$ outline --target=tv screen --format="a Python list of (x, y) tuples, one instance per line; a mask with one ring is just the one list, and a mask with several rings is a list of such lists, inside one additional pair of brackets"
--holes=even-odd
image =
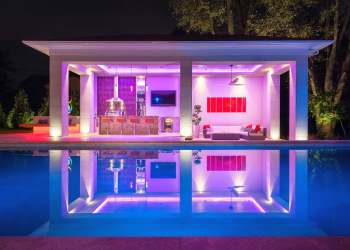
[(176, 162), (151, 162), (151, 178), (176, 178)]
[(176, 91), (151, 91), (151, 106), (162, 106), (167, 107), (176, 106)]

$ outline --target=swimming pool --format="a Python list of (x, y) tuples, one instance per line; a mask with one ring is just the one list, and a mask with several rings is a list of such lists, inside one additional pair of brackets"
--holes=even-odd
[(121, 147), (73, 148), (44, 148), (34, 147), (21, 150), (0, 150), (0, 196), (2, 201), (0, 205), (0, 235), (63, 236), (295, 236), (350, 235), (350, 148), (294, 148), (282, 147), (265, 150), (255, 147), (194, 147), (119, 146)]

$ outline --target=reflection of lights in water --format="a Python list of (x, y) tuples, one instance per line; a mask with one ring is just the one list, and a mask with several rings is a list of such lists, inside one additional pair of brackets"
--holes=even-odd
[(130, 182), (130, 188), (133, 188), (133, 184), (134, 183)]
[(147, 190), (148, 186), (148, 182), (146, 182), (146, 186), (145, 186)]
[(114, 159), (110, 159), (110, 167), (113, 168), (114, 166)]
[(156, 168), (159, 168), (158, 164), (157, 166), (156, 164)]

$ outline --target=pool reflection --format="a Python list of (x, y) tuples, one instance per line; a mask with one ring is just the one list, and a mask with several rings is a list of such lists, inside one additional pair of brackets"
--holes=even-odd
[[(307, 188), (307, 150), (290, 150), (289, 155), (289, 180), (289, 193), (288, 202), (280, 197), (280, 150), (203, 150), (199, 151), (185, 150), (102, 150), (98, 151), (88, 150), (81, 150), (72, 154), (80, 154), (80, 168), (72, 168), (72, 158), (67, 150), (50, 150), (50, 184), (52, 207), (60, 207), (62, 216), (68, 213), (183, 213), (247, 213), (303, 213), (303, 209), (295, 206), (296, 192), (301, 204), (305, 208)], [(69, 194), (80, 193), (75, 200), (69, 199)], [(294, 186), (296, 177), (298, 178), (298, 187)], [(299, 171), (294, 171), (297, 163)], [(76, 185), (67, 185), (74, 182)], [(56, 205), (61, 202), (61, 206)]]
[[(190, 224), (199, 230), (201, 223), (207, 223), (210, 218), (216, 221), (223, 219), (228, 226), (241, 220), (264, 219), (276, 223), (280, 220), (297, 223), (307, 231), (307, 225), (313, 226), (307, 219), (307, 150), (289, 150), (289, 173), (281, 175), (280, 158), (281, 154), (279, 150), (123, 150), (82, 150), (78, 151), (50, 150), (50, 227), (61, 225), (76, 224), (78, 219), (86, 222), (92, 220), (102, 228), (110, 224), (100, 220), (109, 218), (116, 223), (123, 218), (131, 221), (137, 218), (148, 219), (151, 224), (155, 218), (162, 218), (178, 225)], [(281, 197), (280, 190), (281, 183), (287, 183), (287, 194)], [(169, 235), (179, 235), (173, 229), (168, 232)], [(79, 154), (79, 158), (72, 159), (71, 154)], [(157, 235), (157, 230), (144, 235)], [(323, 235), (322, 231), (318, 229), (316, 235)], [(193, 231), (183, 235), (197, 235)], [(38, 235), (43, 231), (38, 230), (32, 235)], [(66, 228), (58, 234), (65, 234)], [(208, 235), (215, 235), (219, 232), (211, 234), (209, 229)], [(86, 235), (80, 232), (75, 235)], [(48, 234), (54, 235), (49, 229)], [(100, 235), (107, 235), (100, 231)], [(233, 232), (227, 232), (228, 236)], [(69, 197), (74, 195), (74, 199)]]

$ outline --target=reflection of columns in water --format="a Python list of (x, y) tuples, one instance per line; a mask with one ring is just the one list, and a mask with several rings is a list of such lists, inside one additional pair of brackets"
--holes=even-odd
[(307, 218), (307, 201), (308, 185), (307, 181), (308, 167), (308, 150), (290, 150), (289, 153), (289, 212), (299, 218)]
[(264, 161), (266, 174), (266, 182), (265, 191), (266, 197), (271, 203), (273, 197), (276, 197), (280, 195), (280, 151), (278, 150), (267, 150), (265, 151), (264, 152)]
[(80, 150), (80, 196), (81, 198), (85, 198), (88, 200), (85, 202), (89, 202), (94, 198), (94, 194), (96, 191), (97, 187), (96, 182), (97, 168), (97, 164), (95, 164), (96, 160), (95, 159), (96, 157), (93, 150)]
[(180, 150), (180, 216), (183, 217), (191, 217), (192, 211), (192, 150)]
[(68, 159), (69, 157), (68, 150), (50, 150), (49, 155), (50, 166), (49, 187), (49, 207), (50, 221), (60, 218), (68, 213)]

